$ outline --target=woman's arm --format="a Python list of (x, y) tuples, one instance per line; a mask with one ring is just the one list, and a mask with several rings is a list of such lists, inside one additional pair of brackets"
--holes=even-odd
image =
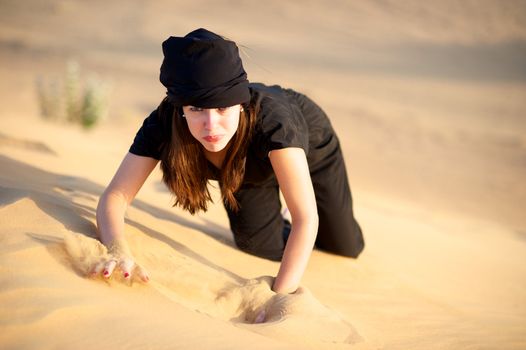
[(302, 276), (305, 270), (316, 239), (318, 224), (316, 201), (305, 152), (300, 148), (286, 148), (271, 151), (269, 156), (280, 187), (293, 221), (292, 229), (286, 245), (279, 271), (273, 286), (273, 291), (281, 293), (293, 293), (298, 287)]
[[(158, 160), (147, 157), (138, 156), (131, 153), (127, 153), (112, 180), (104, 192), (100, 197), (96, 212), (96, 216), (99, 239), (110, 249), (118, 250), (119, 254), (130, 255), (124, 236), (124, 218), (125, 212), (128, 206), (133, 200), (149, 175), (158, 163)], [(103, 270), (108, 273), (103, 274), (108, 277), (116, 266), (116, 261), (111, 261), (103, 266), (101, 265), (95, 268), (95, 273), (102, 272), (96, 270)], [(129, 276), (133, 267), (133, 262), (130, 257), (129, 261), (120, 266), (124, 274)]]

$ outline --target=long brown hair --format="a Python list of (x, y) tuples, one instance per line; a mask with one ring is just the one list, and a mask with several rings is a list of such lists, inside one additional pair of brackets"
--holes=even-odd
[[(163, 181), (175, 198), (174, 206), (179, 206), (193, 214), (201, 210), (206, 211), (208, 207), (208, 202), (212, 200), (207, 185), (211, 176), (207, 160), (203, 151), (202, 145), (192, 136), (188, 128), (186, 120), (181, 115), (183, 111), (179, 108), (174, 108), (166, 98), (158, 108), (158, 116), (165, 120), (172, 116), (171, 129), (171, 140), (164, 148), (161, 154), (161, 167), (163, 174)], [(259, 112), (260, 101), (258, 97), (254, 97), (243, 109), (240, 116), (238, 129), (229, 143), (229, 148), (219, 172), (219, 183), (223, 202), (232, 210), (236, 211), (240, 208), (234, 195), (241, 185), (245, 172), (245, 165), (247, 150), (255, 126), (257, 113)]]

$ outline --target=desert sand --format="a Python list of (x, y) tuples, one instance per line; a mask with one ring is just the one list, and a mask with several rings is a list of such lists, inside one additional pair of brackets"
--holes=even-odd
[[(526, 99), (526, 1), (377, 2), (373, 1), (236, 2), (100, 1), (31, 1), (0, 1), (0, 349), (396, 349), (526, 349)], [(269, 282), (280, 264), (244, 254), (235, 247), (217, 189), (211, 184), (215, 201), (208, 212), (193, 216), (171, 206), (172, 198), (161, 181), (160, 168), (155, 169), (126, 212), (126, 236), (137, 262), (150, 272), (151, 282), (127, 281), (117, 273), (108, 280), (86, 277), (93, 260), (107, 253), (97, 238), (95, 212), (98, 200), (130, 146), (143, 120), (165, 96), (157, 75), (162, 58), (160, 43), (170, 35), (183, 35), (198, 27), (207, 27), (240, 43), (249, 80), (291, 87), (308, 94), (327, 111), (342, 143), (357, 213), (367, 245), (359, 259), (348, 259), (314, 250), (298, 293), (283, 296), (271, 292)], [(78, 126), (40, 118), (35, 88), (36, 78), (61, 76), (69, 59), (78, 62), (85, 77), (92, 74), (111, 84), (111, 103), (107, 117), (94, 129), (86, 132)], [(260, 310), (266, 311), (266, 323), (253, 324)]]

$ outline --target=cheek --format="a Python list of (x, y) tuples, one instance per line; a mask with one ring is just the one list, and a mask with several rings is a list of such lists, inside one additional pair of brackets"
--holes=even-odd
[(231, 118), (230, 117), (227, 127), (228, 131), (229, 129), (230, 134), (234, 134), (237, 130), (239, 123), (239, 116), (235, 116)]
[(197, 123), (193, 123), (188, 121), (188, 118), (187, 121), (187, 125), (190, 132), (195, 138), (198, 138), (200, 133), (200, 129)]

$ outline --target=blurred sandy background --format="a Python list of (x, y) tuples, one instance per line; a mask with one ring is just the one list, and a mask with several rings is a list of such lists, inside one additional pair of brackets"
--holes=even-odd
[[(448, 348), (526, 349), (526, 268), (524, 264), (526, 245), (526, 1), (261, 1), (0, 1), (0, 6), (0, 230), (2, 234), (2, 304), (12, 306), (0, 312), (0, 344), (4, 348), (65, 348), (92, 331), (105, 333), (101, 340), (80, 341), (78, 348), (104, 344), (129, 347), (178, 348), (238, 348), (260, 343), (261, 347), (363, 347), (394, 349)], [(127, 214), (130, 239), (158, 282), (154, 287), (125, 288), (117, 281), (108, 288), (101, 282), (87, 280), (71, 271), (84, 253), (74, 253), (62, 239), (76, 233), (93, 245), (95, 204), (129, 147), (141, 122), (162, 100), (165, 92), (158, 80), (162, 41), (171, 35), (179, 36), (202, 26), (236, 41), (243, 49), (243, 59), (250, 80), (291, 87), (314, 98), (330, 116), (343, 144), (358, 219), (364, 228), (367, 248), (358, 261), (342, 259), (315, 251), (304, 282), (319, 302), (334, 311), (359, 336), (301, 341), (301, 326), (291, 313), (292, 326), (254, 330), (230, 326), (228, 312), (217, 311), (212, 296), (230, 280), (221, 275), (226, 272), (247, 278), (274, 274), (278, 266), (233, 250), (226, 217), (220, 206), (214, 206), (208, 214), (192, 217), (171, 206), (157, 171), (151, 176)], [(111, 103), (108, 118), (94, 131), (84, 132), (78, 127), (41, 121), (35, 86), (37, 77), (62, 76), (67, 60), (77, 60), (84, 75), (94, 75), (112, 83)], [(186, 338), (171, 338), (173, 329), (155, 322), (136, 325), (131, 319), (152, 319), (147, 312), (155, 306), (139, 306), (132, 312), (119, 305), (109, 315), (122, 314), (123, 325), (114, 335), (101, 323), (110, 304), (90, 305), (99, 293), (106, 300), (131, 300), (141, 305), (141, 293), (163, 313), (156, 318), (188, 327)], [(64, 302), (47, 300), (49, 280), (61, 286), (65, 301), (85, 293), (85, 299), (70, 302), (91, 309), (78, 311), (91, 322), (77, 327)], [(48, 312), (58, 309), (67, 314), (51, 320), (37, 312), (37, 304)], [(198, 280), (215, 280), (206, 291), (194, 292)], [(192, 274), (191, 264), (203, 264), (215, 271)], [(315, 314), (305, 330), (324, 331)], [(181, 286), (169, 279), (174, 269), (187, 281)], [(152, 256), (170, 236), (171, 247), (158, 257)], [(145, 338), (135, 337), (137, 329), (157, 330)], [(36, 330), (49, 330), (33, 341), (25, 336)], [(51, 337), (61, 326), (73, 331)], [(171, 255), (185, 254), (183, 264)], [(199, 332), (205, 327), (210, 333), (208, 337)]]

